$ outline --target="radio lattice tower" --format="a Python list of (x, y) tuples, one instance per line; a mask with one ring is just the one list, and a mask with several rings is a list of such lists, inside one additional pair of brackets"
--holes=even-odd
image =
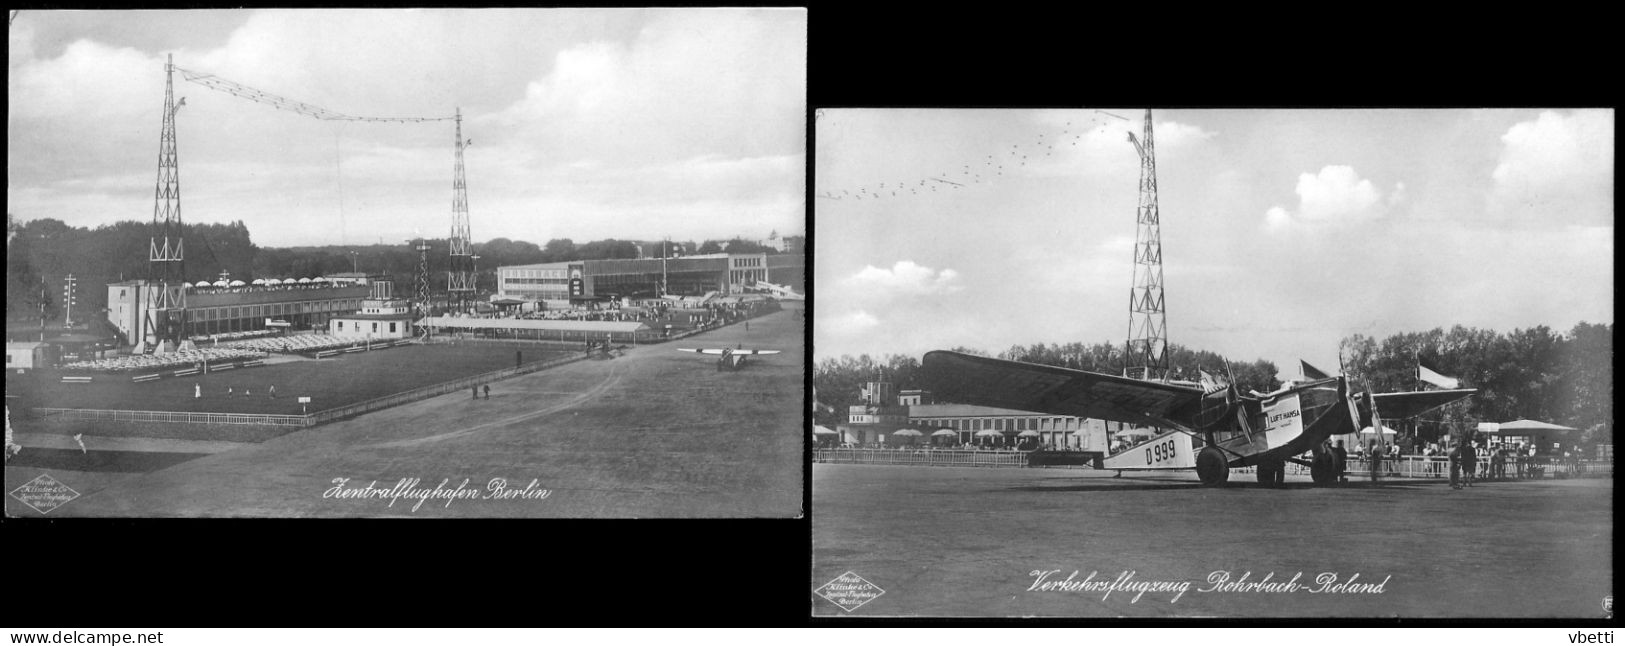
[(453, 187), (452, 226), (449, 242), (450, 266), (448, 273), (448, 291), (452, 306), (456, 310), (463, 310), (475, 294), (475, 279), (472, 267), (471, 232), (468, 210), (464, 169), (464, 148), (470, 142), (463, 139), (461, 132), (461, 115), (459, 107), (455, 115), (456, 125), (455, 166)]
[(428, 253), (431, 247), (425, 239), (418, 238), (411, 241), (420, 255), (420, 259), (417, 274), (417, 293), (416, 304), (419, 318), (430, 316), (430, 305), (429, 270)]
[(184, 103), (176, 104), (173, 95), (173, 55), (169, 54), (166, 63), (166, 82), (153, 221), (154, 236), (149, 239), (149, 282), (146, 286), (145, 310), (137, 353), (164, 353), (191, 346), (186, 338), (185, 317), (184, 252), (176, 138), (175, 114)]
[(1125, 374), (1143, 379), (1166, 379), (1169, 367), (1167, 352), (1166, 319), (1164, 300), (1160, 222), (1157, 197), (1157, 184), (1151, 109), (1146, 109), (1142, 137), (1137, 140), (1131, 131), (1128, 140), (1135, 145), (1141, 159), (1141, 173), (1137, 214), (1137, 232), (1134, 256), (1134, 280), (1130, 297), (1130, 317)]

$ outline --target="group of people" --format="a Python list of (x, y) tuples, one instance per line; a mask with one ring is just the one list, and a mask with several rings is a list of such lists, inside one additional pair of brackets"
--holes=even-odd
[[(200, 383), (194, 382), (194, 399), (201, 399), (203, 396)], [(228, 399), (236, 396), (236, 392), (234, 386), (227, 386), (224, 395)], [(270, 399), (278, 399), (277, 391), (274, 384), (268, 387), (268, 393)], [(245, 399), (251, 397), (251, 389), (245, 387), (242, 394)]]
[(1521, 444), (1514, 446), (1503, 445), (1491, 448), (1471, 439), (1447, 451), (1432, 443), (1422, 451), (1424, 456), (1448, 456), (1451, 464), (1452, 482), (1456, 482), (1455, 472), (1460, 470), (1471, 485), (1471, 478), (1503, 479), (1508, 477), (1508, 464), (1513, 465), (1514, 478), (1538, 477), (1542, 469), (1533, 461), (1536, 454), (1534, 448)]
[[(1451, 486), (1456, 489), (1472, 486), (1477, 479), (1506, 479), (1508, 475), (1508, 463), (1514, 466), (1513, 477), (1520, 479), (1533, 477), (1538, 478), (1543, 474), (1544, 468), (1537, 460), (1535, 447), (1522, 444), (1516, 446), (1502, 445), (1492, 448), (1478, 441), (1469, 435), (1446, 453), (1449, 460)], [(1441, 452), (1436, 445), (1430, 445), (1423, 453), (1427, 455), (1437, 455)]]
[[(1420, 455), (1429, 459), (1424, 462), (1426, 473), (1439, 476), (1447, 463), (1451, 486), (1456, 489), (1472, 487), (1477, 480), (1508, 479), (1508, 465), (1512, 466), (1512, 477), (1518, 479), (1541, 477), (1544, 469), (1536, 459), (1535, 447), (1523, 444), (1490, 447), (1470, 434), (1448, 450), (1435, 443), (1429, 443), (1421, 449)], [(1357, 446), (1353, 457), (1366, 462), (1374, 479), (1382, 474), (1397, 475), (1395, 464), (1404, 454), (1399, 445), (1390, 443), (1385, 450), (1374, 441), (1367, 445)], [(1335, 455), (1339, 463), (1345, 463), (1349, 456), (1340, 440), (1333, 446), (1328, 446), (1327, 450)], [(1448, 458), (1442, 461), (1433, 458)]]

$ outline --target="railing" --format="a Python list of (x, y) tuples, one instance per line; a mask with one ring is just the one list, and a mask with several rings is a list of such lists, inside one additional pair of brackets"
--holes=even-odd
[(857, 449), (837, 448), (814, 450), (814, 462), (858, 464), (900, 464), (934, 466), (1027, 467), (1027, 451), (991, 451), (916, 449)]
[(33, 415), (42, 421), (59, 422), (96, 421), (109, 422), (149, 422), (203, 424), (231, 424), (285, 426), (307, 426), (306, 416), (254, 414), (119, 410), (45, 408), (33, 408)]
[[(1523, 462), (1522, 478), (1612, 477), (1613, 463), (1608, 460), (1582, 460), (1566, 463), (1558, 459), (1541, 457)], [(1445, 456), (1402, 456), (1398, 458), (1383, 458), (1380, 462), (1379, 477), (1396, 477), (1448, 479), (1450, 474), (1449, 458)], [(1353, 476), (1368, 476), (1371, 472), (1371, 460), (1362, 458), (1349, 457), (1346, 468), (1347, 474)], [(1481, 479), (1489, 478), (1493, 464), (1489, 459), (1481, 458), (1474, 462), (1475, 477)], [(1517, 461), (1507, 460), (1504, 467), (1505, 478), (1518, 479), (1520, 471)], [(1288, 474), (1294, 473), (1294, 467), (1307, 474), (1308, 470), (1290, 463)]]
[[(991, 451), (926, 449), (922, 448), (880, 449), (821, 448), (814, 450), (813, 461), (826, 463), (952, 466), (1028, 467), (1029, 452), (999, 450)], [(1570, 463), (1540, 458), (1525, 463), (1524, 478), (1613, 477), (1613, 462), (1609, 460), (1582, 460)], [(1435, 478), (1446, 479), (1450, 476), (1447, 457), (1405, 456), (1395, 459), (1383, 458), (1379, 477)], [(1349, 457), (1346, 467), (1346, 475), (1357, 478), (1370, 476), (1371, 462), (1361, 458)], [(1290, 461), (1286, 466), (1287, 475), (1310, 476), (1310, 469)], [(1488, 477), (1487, 461), (1481, 460), (1475, 465), (1479, 480)], [(1232, 469), (1232, 477), (1255, 473), (1256, 468), (1251, 466)], [(1516, 463), (1508, 462), (1506, 466), (1506, 479), (1518, 478)]]

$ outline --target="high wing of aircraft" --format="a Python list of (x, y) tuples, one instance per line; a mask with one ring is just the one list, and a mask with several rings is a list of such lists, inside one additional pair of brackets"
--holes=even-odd
[[(1384, 419), (1401, 419), (1414, 417), (1462, 399), (1475, 393), (1477, 389), (1457, 389), (1451, 390), (1408, 392), (1378, 393), (1371, 396), (1376, 401), (1378, 415)], [(1371, 407), (1365, 400), (1364, 393), (1356, 394), (1356, 400), (1360, 407), (1362, 428), (1371, 424)]]
[[(1164, 431), (1106, 457), (1105, 470), (1195, 469), (1204, 485), (1225, 483), (1230, 467), (1257, 466), (1259, 481), (1274, 484), (1284, 479), (1285, 461), (1304, 463), (1298, 456), (1310, 451), (1314, 458), (1307, 463), (1315, 483), (1333, 483), (1343, 468), (1325, 445), (1327, 438), (1360, 429), (1361, 409), (1344, 376), (1328, 377), (1289, 385), (1275, 392), (1253, 396), (1239, 394), (1233, 386), (1211, 389), (976, 356), (947, 351), (928, 352), (922, 360), (923, 386), (946, 401), (1099, 419), (1157, 428)], [(1412, 416), (1471, 395), (1475, 390), (1375, 394), (1379, 416), (1391, 419)]]
[(928, 390), (949, 401), (1163, 427), (1193, 429), (1203, 393), (1200, 388), (1146, 381), (1106, 374), (983, 357), (947, 351), (934, 351), (926, 354), (922, 362)]
[(718, 370), (727, 369), (737, 370), (745, 365), (747, 358), (751, 356), (780, 354), (781, 350), (765, 350), (738, 348), (724, 348), (678, 348), (679, 351), (711, 355), (719, 355), (718, 364)]

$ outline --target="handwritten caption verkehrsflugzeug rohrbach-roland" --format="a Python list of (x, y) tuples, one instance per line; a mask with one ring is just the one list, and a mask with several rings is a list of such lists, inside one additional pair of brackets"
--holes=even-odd
[(1315, 594), (1382, 594), (1392, 575), (1385, 576), (1379, 581), (1356, 572), (1346, 575), (1335, 572), (1306, 573), (1296, 572), (1284, 577), (1273, 572), (1256, 575), (1250, 571), (1238, 573), (1226, 570), (1213, 571), (1201, 582), (1186, 580), (1161, 580), (1142, 578), (1133, 569), (1104, 575), (1094, 570), (1085, 575), (1078, 569), (1066, 574), (1062, 569), (1031, 570), (1027, 576), (1034, 578), (1026, 592), (1041, 592), (1099, 594), (1104, 602), (1116, 594), (1129, 598), (1131, 603), (1136, 603), (1148, 593), (1165, 598), (1171, 603), (1177, 603), (1186, 593)]

